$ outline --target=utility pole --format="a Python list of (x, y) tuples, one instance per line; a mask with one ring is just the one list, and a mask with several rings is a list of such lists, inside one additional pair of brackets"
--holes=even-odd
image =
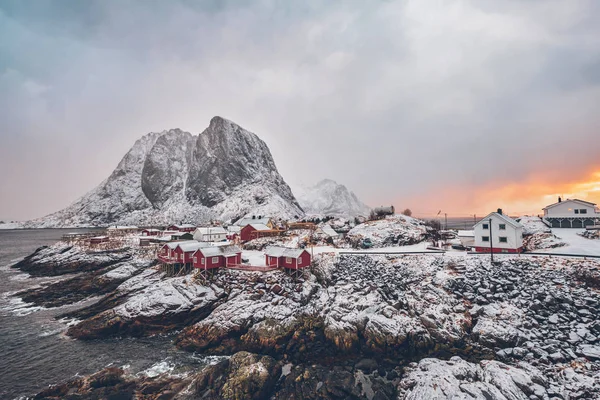
[(448, 228), (447, 217), (447, 213), (444, 213), (445, 217), (445, 230), (449, 229)]
[(473, 216), (474, 217), (473, 226), (475, 226), (477, 222), (476, 215), (475, 213)]
[(493, 250), (493, 243), (492, 224), (492, 220), (490, 217), (489, 222), (489, 231), (490, 237), (489, 235), (490, 243), (490, 247), (491, 261), (492, 265), (494, 263)]

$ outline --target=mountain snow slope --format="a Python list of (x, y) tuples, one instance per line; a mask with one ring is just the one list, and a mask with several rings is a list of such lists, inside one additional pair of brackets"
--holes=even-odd
[(110, 176), (97, 187), (70, 206), (48, 216), (27, 222), (23, 226), (36, 228), (65, 227), (104, 226), (119, 224), (151, 225), (188, 222), (199, 223), (214, 219), (230, 220), (254, 214), (285, 218), (293, 218), (304, 214), (289, 187), (278, 172), (268, 147), (258, 136), (223, 118), (217, 116), (211, 119), (209, 127), (197, 136), (177, 129), (148, 134), (139, 139), (124, 157)]
[(355, 194), (342, 185), (330, 179), (325, 179), (310, 187), (299, 187), (294, 190), (297, 199), (301, 206), (307, 214), (311, 214), (341, 216), (349, 216), (368, 215), (371, 209), (360, 201)]

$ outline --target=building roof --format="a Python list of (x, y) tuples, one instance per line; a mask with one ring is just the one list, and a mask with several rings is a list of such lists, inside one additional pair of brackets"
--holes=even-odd
[(272, 257), (286, 257), (297, 258), (306, 250), (302, 249), (295, 249), (277, 246), (270, 246), (265, 249), (265, 254)]
[(90, 239), (108, 239), (108, 236), (95, 236), (97, 237), (93, 237)]
[[(191, 240), (189, 241), (171, 242), (165, 244), (168, 248), (172, 249), (172, 250), (181, 245), (187, 243), (199, 243), (196, 241)], [(159, 239), (161, 238), (156, 238)]]
[(179, 229), (191, 228), (195, 228), (197, 226), (190, 224), (174, 224), (169, 226), (174, 226)]
[(206, 257), (221, 256), (219, 255), (228, 256), (233, 255), (241, 253), (241, 249), (236, 246), (231, 245), (229, 246), (217, 246), (203, 247), (196, 250), (199, 251)]
[(247, 218), (242, 218), (237, 221), (236, 221), (234, 225), (241, 226), (245, 226), (249, 224), (261, 224), (266, 225), (271, 221), (271, 217), (253, 218), (249, 217), (251, 218), (245, 217)]
[(498, 218), (502, 220), (515, 228), (521, 228), (524, 226), (523, 225), (511, 218), (503, 214), (500, 214), (496, 212), (492, 212), (474, 225), (477, 226), (482, 223), (486, 223), (489, 218), (493, 216)]
[(151, 228), (147, 228), (142, 230), (143, 231), (153, 232), (157, 232), (161, 231), (159, 229)]
[(228, 245), (230, 246), (221, 246), (220, 248), (222, 249), (223, 255), (227, 256), (231, 255), (235, 255), (242, 252), (242, 251), (238, 246), (232, 245)]
[(566, 199), (559, 202), (554, 203), (543, 208), (543, 210), (546, 210), (561, 204), (568, 202), (574, 202), (579, 203), (585, 205), (592, 206), (596, 206), (596, 203), (589, 202), (578, 199)]
[(231, 225), (227, 227), (227, 230), (232, 233), (239, 233), (242, 227), (240, 226), (235, 225)]
[(459, 230), (457, 234), (458, 237), (474, 237), (474, 231), (472, 230)]
[(194, 252), (197, 250), (206, 246), (206, 244), (200, 242), (194, 241), (189, 241), (187, 242), (180, 242), (179, 241), (178, 246), (182, 251), (186, 253), (190, 252)]
[(223, 227), (217, 226), (219, 227), (200, 227), (196, 229), (195, 233), (199, 233), (204, 235), (213, 234), (227, 234), (227, 232)]
[(252, 226), (255, 230), (260, 231), (272, 230), (269, 227), (263, 224), (257, 223), (252, 223), (250, 224), (245, 225), (248, 226)]

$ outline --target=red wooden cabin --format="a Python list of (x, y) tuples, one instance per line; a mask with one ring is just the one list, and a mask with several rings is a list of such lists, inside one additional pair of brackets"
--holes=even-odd
[(211, 269), (229, 266), (240, 265), (241, 263), (241, 249), (235, 246), (216, 246), (214, 247), (206, 247), (198, 249), (193, 256), (193, 265), (195, 268), (206, 269)]
[(172, 242), (164, 244), (158, 251), (157, 258), (162, 262), (168, 264), (186, 264), (192, 262), (193, 253), (201, 247), (200, 243), (196, 241), (185, 241), (183, 242)]
[(267, 226), (263, 224), (249, 224), (240, 229), (240, 238), (243, 242), (263, 237), (275, 236), (279, 236), (282, 231), (277, 229), (272, 229)]
[(141, 235), (144, 236), (156, 236), (161, 232), (159, 231), (161, 230), (148, 228), (149, 229), (144, 229), (141, 231)]
[(310, 266), (311, 260), (310, 254), (305, 249), (294, 249), (282, 247), (271, 246), (266, 249), (265, 254), (265, 261), (267, 266), (275, 266), (290, 269), (301, 269)]

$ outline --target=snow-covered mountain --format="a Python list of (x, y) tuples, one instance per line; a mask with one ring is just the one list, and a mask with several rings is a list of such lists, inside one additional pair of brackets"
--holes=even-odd
[(344, 186), (330, 179), (325, 179), (310, 187), (298, 187), (293, 190), (301, 206), (307, 214), (329, 215), (336, 216), (349, 216), (368, 215), (371, 209), (360, 201), (355, 194)]
[(209, 127), (197, 136), (177, 129), (147, 134), (137, 141), (110, 176), (96, 188), (65, 209), (24, 224), (28, 227), (58, 227), (103, 226), (118, 224), (132, 224), (141, 225), (178, 223), (185, 222), (198, 223), (213, 219), (229, 220), (253, 214), (267, 215), (275, 217), (290, 218), (304, 214), (289, 187), (278, 172), (268, 147), (260, 138), (231, 121), (215, 116), (210, 122)]

